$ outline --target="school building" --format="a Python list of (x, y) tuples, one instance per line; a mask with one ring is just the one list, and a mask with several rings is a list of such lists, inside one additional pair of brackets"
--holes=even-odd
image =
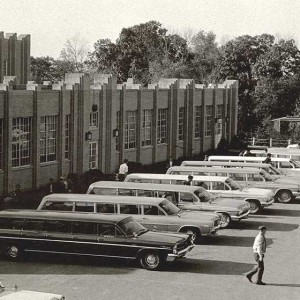
[(93, 79), (84, 74), (66, 74), (65, 80), (56, 84), (45, 82), (41, 85), (30, 82), (26, 84), (18, 85), (13, 77), (4, 77), (3, 83), (0, 83), (0, 195), (11, 191), (17, 183), (24, 189), (36, 188), (47, 183), (50, 177), (56, 179), (71, 173), (81, 174), (90, 169), (99, 169), (106, 173), (114, 173), (125, 158), (145, 165), (176, 158), (197, 155), (210, 149), (214, 149), (223, 136), (228, 142), (237, 131), (238, 82), (234, 80), (226, 80), (223, 84), (206, 86), (197, 84), (191, 79), (163, 79), (146, 87), (133, 83), (132, 78), (122, 84), (117, 84), (117, 78), (108, 74), (96, 74)]

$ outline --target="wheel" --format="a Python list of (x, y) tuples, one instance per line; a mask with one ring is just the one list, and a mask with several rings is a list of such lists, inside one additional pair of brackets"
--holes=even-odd
[(11, 245), (7, 246), (6, 250), (6, 254), (9, 259), (14, 260), (20, 260), (22, 258), (23, 252), (21, 248), (19, 246), (15, 245)]
[(258, 201), (250, 200), (248, 201), (250, 205), (250, 213), (253, 214), (254, 214), (260, 211), (261, 210), (261, 206), (259, 202)]
[(154, 270), (158, 269), (161, 263), (161, 259), (159, 255), (157, 253), (153, 252), (145, 252), (140, 259), (140, 263), (142, 267), (148, 270)]
[(228, 227), (231, 221), (231, 219), (229, 215), (225, 213), (221, 213), (217, 214), (220, 216), (220, 227), (222, 228), (224, 228)]
[(288, 203), (292, 201), (293, 199), (293, 195), (291, 191), (287, 190), (282, 190), (278, 192), (277, 196), (277, 200), (282, 203)]

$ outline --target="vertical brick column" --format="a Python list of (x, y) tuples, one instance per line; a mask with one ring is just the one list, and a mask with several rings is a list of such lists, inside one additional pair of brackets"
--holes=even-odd
[(141, 162), (141, 150), (142, 146), (141, 141), (141, 130), (143, 114), (142, 105), (142, 96), (143, 90), (142, 92), (142, 87), (140, 86), (138, 91), (137, 102), (137, 126), (136, 139), (137, 147), (136, 145), (137, 150), (136, 155), (136, 162), (139, 163)]
[(203, 87), (202, 91), (202, 95), (201, 104), (202, 108), (201, 113), (202, 111), (201, 120), (200, 137), (201, 138), (200, 153), (203, 153), (204, 147), (205, 129), (205, 89), (207, 88)]
[(185, 134), (186, 138), (185, 140), (186, 148), (186, 152), (187, 156), (191, 156), (193, 155), (193, 151), (195, 147), (194, 144), (194, 133), (195, 125), (194, 127), (195, 122), (194, 118), (195, 88), (195, 81), (193, 80), (192, 82), (187, 85), (187, 90), (188, 92), (186, 106), (186, 113), (185, 118), (186, 122), (185, 129)]
[(158, 108), (157, 103), (159, 96), (159, 86), (157, 85), (156, 84), (155, 89), (153, 95), (153, 120), (152, 133), (153, 139), (152, 158), (152, 163), (154, 163), (156, 162), (157, 144), (157, 128), (158, 112)]

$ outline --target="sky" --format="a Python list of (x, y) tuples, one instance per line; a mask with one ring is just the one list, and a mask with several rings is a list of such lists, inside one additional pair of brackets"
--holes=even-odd
[(114, 43), (122, 29), (152, 20), (158, 21), (172, 33), (183, 33), (189, 29), (196, 33), (201, 30), (214, 32), (219, 43), (244, 34), (255, 35), (265, 33), (273, 34), (278, 37), (295, 39), (299, 49), (300, 43), (300, 0), (165, 0), (24, 0), (0, 0), (0, 30), (6, 33), (31, 34), (31, 56), (50, 56), (58, 58), (66, 40), (76, 35), (85, 40), (90, 49), (93, 50), (93, 44), (100, 38), (110, 38)]

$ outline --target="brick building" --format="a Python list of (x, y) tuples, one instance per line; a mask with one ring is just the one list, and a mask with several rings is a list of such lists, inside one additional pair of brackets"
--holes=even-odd
[(221, 137), (225, 137), (229, 142), (237, 130), (238, 82), (231, 80), (219, 85), (206, 86), (195, 84), (194, 80), (166, 79), (145, 88), (135, 84), (130, 80), (123, 84), (117, 84), (117, 80), (112, 75), (96, 74), (92, 83), (87, 75), (79, 74), (66, 74), (65, 81), (58, 84), (45, 85), (28, 84), (22, 89), (9, 81), (0, 85), (0, 195), (10, 191), (18, 183), (24, 188), (34, 188), (47, 183), (50, 177), (54, 178), (71, 173), (81, 174), (90, 169), (99, 168), (105, 173), (115, 172), (124, 158), (144, 164), (150, 164), (166, 160), (170, 157), (175, 158), (195, 155), (216, 147)]
[(0, 83), (2, 83), (11, 80), (14, 76), (16, 79), (16, 83), (26, 84), (29, 78), (30, 72), (30, 35), (23, 34), (18, 36), (16, 33), (7, 33), (4, 37), (4, 33), (0, 31)]

